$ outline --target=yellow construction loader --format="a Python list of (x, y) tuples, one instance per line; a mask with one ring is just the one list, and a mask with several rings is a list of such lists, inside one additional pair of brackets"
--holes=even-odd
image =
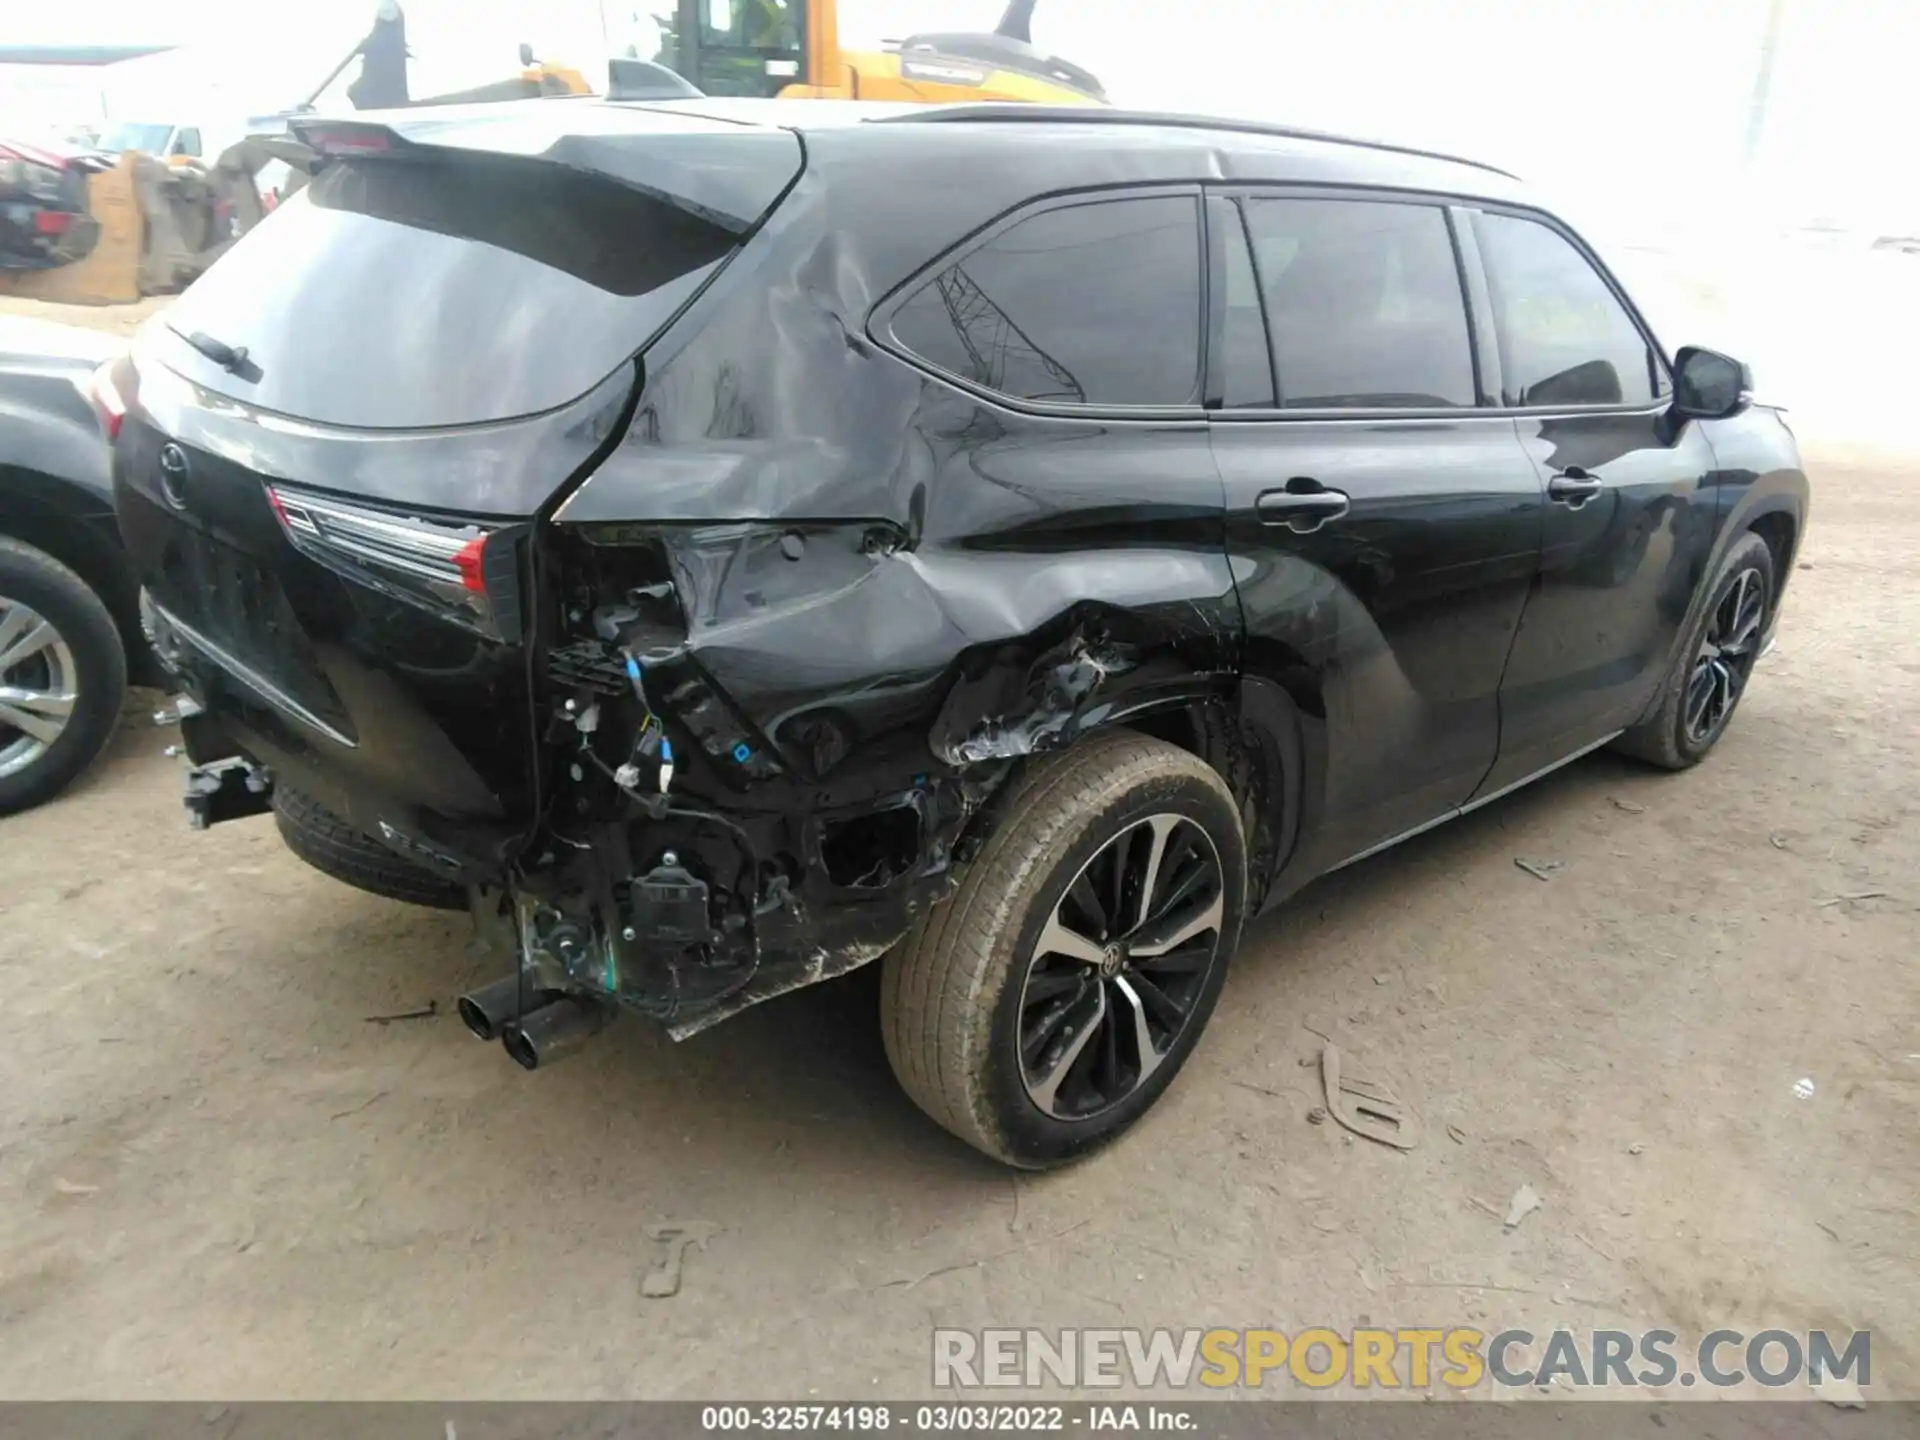
[[(417, 98), (411, 93), (404, 13), (394, 0), (381, 0), (373, 26), (301, 103), (249, 125), (254, 133), (207, 164), (173, 164), (134, 152), (84, 178), (85, 216), (71, 217), (76, 235), (93, 237), (90, 246), (68, 241), (48, 262), (31, 268), (0, 268), (0, 292), (71, 303), (124, 303), (182, 288), (303, 180), (300, 149), (287, 135), (287, 120), (313, 112), (321, 96), (357, 61), (360, 71), (345, 89), (346, 100), (360, 110), (587, 95), (594, 91), (578, 68), (536, 60), (530, 46), (520, 46), (521, 70), (505, 80), (456, 92)], [(654, 99), (705, 95), (924, 102), (994, 101), (1070, 105), (1106, 104), (1102, 85), (1084, 68), (1035, 48), (1029, 31), (1035, 0), (1012, 0), (993, 32), (916, 34), (876, 51), (841, 49), (835, 0), (658, 0), (672, 11), (655, 16), (656, 54), (645, 56), (633, 45), (609, 62), (609, 99)]]
[(305, 177), (282, 163), (291, 183), (264, 181), (276, 161), (298, 161), (298, 149), (286, 136), (286, 119), (311, 111), (320, 97), (357, 60), (360, 72), (346, 88), (346, 98), (356, 110), (590, 94), (591, 87), (576, 69), (536, 61), (527, 45), (521, 47), (522, 70), (506, 80), (467, 91), (419, 98), (410, 95), (404, 14), (395, 0), (381, 0), (373, 25), (306, 98), (286, 111), (254, 120), (249, 136), (208, 163), (131, 151), (112, 156), (54, 156), (0, 144), (0, 201), (11, 202), (10, 171), (61, 167), (44, 195), (23, 193), (8, 209), (22, 212), (14, 226), (33, 244), (0, 244), (0, 293), (81, 305), (126, 303), (182, 289)]
[(655, 16), (661, 34), (659, 54), (647, 58), (682, 76), (704, 94), (762, 96), (790, 99), (830, 98), (939, 103), (990, 101), (1072, 105), (1106, 104), (1100, 81), (1082, 67), (1036, 48), (1031, 39), (1031, 20), (1036, 0), (1011, 0), (995, 30), (985, 33), (946, 32), (911, 35), (879, 52), (841, 48), (835, 0), (677, 0), (671, 12)]

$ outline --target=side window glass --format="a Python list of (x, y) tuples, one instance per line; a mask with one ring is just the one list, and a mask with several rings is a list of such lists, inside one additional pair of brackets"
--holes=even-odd
[(897, 342), (929, 364), (984, 388), (1022, 400), (1070, 404), (1155, 406), (1195, 404), (1199, 390), (1201, 257), (1198, 199), (1188, 195), (1092, 202), (1044, 211), (1004, 230), (925, 283), (894, 313), (890, 329)]
[(185, 128), (178, 132), (173, 152), (183, 156), (198, 158), (202, 154), (200, 135), (197, 128)]
[(1472, 407), (1477, 397), (1463, 291), (1446, 218), (1438, 206), (1406, 203), (1309, 199), (1251, 199), (1244, 207), (1271, 336), (1280, 406), (1301, 408)]
[(656, 0), (653, 10), (674, 12), (653, 17), (661, 38), (657, 57), (671, 68), (685, 70), (686, 76), (709, 95), (770, 96), (798, 77), (803, 67), (804, 5), (798, 0), (697, 0), (692, 8), (697, 22), (681, 34), (677, 19), (687, 11)]
[(1493, 306), (1506, 405), (1534, 407), (1652, 403), (1663, 374), (1642, 333), (1596, 269), (1565, 237), (1544, 224), (1513, 216), (1482, 213), (1474, 219)]
[(1227, 408), (1274, 407), (1276, 399), (1267, 328), (1244, 226), (1236, 206), (1231, 223), (1225, 227), (1225, 305), (1224, 362), (1226, 370), (1222, 401)]

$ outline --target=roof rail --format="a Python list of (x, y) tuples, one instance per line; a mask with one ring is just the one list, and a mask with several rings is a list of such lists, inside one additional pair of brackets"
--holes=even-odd
[(1247, 133), (1349, 145), (1465, 165), (1515, 180), (1520, 178), (1511, 172), (1488, 163), (1440, 151), (1307, 128), (1256, 121), (1185, 114), (1092, 107), (1051, 106), (1038, 104), (982, 102), (920, 107), (909, 113), (878, 117), (867, 123), (901, 124), (953, 122), (1013, 122), (1067, 124), (1129, 125)]

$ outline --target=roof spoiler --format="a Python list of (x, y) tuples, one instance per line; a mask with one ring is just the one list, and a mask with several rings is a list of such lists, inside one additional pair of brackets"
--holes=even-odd
[(446, 155), (489, 156), (557, 165), (642, 190), (738, 236), (750, 232), (786, 191), (805, 164), (797, 135), (784, 127), (749, 125), (699, 114), (680, 105), (555, 105), (543, 100), (523, 103), (421, 108), (395, 113), (388, 119), (301, 116), (287, 122), (293, 140), (311, 151), (316, 165), (369, 158), (424, 162)]

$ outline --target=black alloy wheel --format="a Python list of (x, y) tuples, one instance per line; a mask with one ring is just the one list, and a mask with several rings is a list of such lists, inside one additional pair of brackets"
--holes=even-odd
[(1223, 776), (1200, 757), (1158, 738), (1119, 729), (1088, 736), (1061, 752), (1034, 759), (1010, 780), (953, 894), (931, 910), (886, 959), (881, 979), (881, 1021), (888, 1058), (906, 1093), (934, 1120), (987, 1155), (1021, 1168), (1044, 1169), (1086, 1156), (1125, 1133), (1156, 1104), (1193, 1054), (1224, 988), (1246, 908), (1246, 842), (1239, 807)]
[(1748, 687), (1768, 635), (1778, 592), (1775, 556), (1762, 536), (1749, 531), (1734, 538), (1707, 586), (1703, 604), (1676, 645), (1668, 670), (1643, 717), (1613, 741), (1614, 749), (1668, 770), (1686, 769), (1706, 758), (1725, 734)]
[(1146, 817), (1108, 842), (1082, 868), (1055, 905), (1029, 960), (1020, 1003), (1019, 1041), (1023, 1084), (1037, 1109), (1060, 1121), (1080, 1121), (1102, 1114), (1134, 1093), (1158, 1068), (1194, 1015), (1219, 956), (1223, 934), (1224, 888), (1219, 853), (1203, 829), (1185, 816), (1164, 813)]
[(1757, 566), (1739, 570), (1731, 587), (1715, 608), (1694, 659), (1687, 685), (1682, 721), (1688, 744), (1704, 747), (1714, 739), (1730, 717), (1750, 675), (1757, 656), (1768, 591), (1766, 580)]

